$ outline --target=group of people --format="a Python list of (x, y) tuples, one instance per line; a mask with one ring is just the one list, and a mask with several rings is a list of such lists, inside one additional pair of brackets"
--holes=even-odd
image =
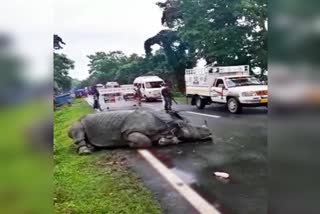
[[(161, 96), (163, 101), (164, 109), (167, 113), (171, 111), (172, 111), (172, 105), (173, 97), (171, 91), (171, 89), (167, 83), (162, 83), (161, 86)], [(141, 86), (139, 85), (137, 85), (134, 90), (135, 90), (135, 96), (138, 103), (138, 106), (141, 107), (141, 101), (143, 97), (142, 98)]]
[[(171, 89), (167, 83), (162, 83), (161, 86), (161, 94), (163, 102), (164, 109), (167, 113), (171, 111), (172, 111), (172, 101), (174, 101), (171, 91)], [(93, 108), (98, 110), (102, 111), (100, 103), (99, 104), (99, 99), (100, 95), (98, 89), (94, 86), (92, 89), (94, 102), (93, 104)], [(135, 97), (137, 101), (139, 107), (141, 107), (141, 101), (143, 97), (142, 94), (140, 85), (138, 85), (134, 88), (135, 92)]]

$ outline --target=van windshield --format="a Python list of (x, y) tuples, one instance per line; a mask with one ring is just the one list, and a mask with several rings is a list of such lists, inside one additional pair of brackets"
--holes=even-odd
[(161, 88), (162, 81), (159, 81), (155, 82), (146, 82), (145, 86), (146, 84), (146, 88)]

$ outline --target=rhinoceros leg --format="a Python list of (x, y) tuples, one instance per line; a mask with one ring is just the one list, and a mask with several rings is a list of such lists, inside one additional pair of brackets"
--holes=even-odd
[(128, 143), (130, 147), (135, 148), (139, 148), (150, 147), (152, 146), (152, 142), (150, 138), (143, 134), (138, 132), (134, 132), (130, 134), (129, 134), (127, 138)]
[(91, 154), (92, 152), (90, 146), (86, 143), (85, 138), (85, 131), (83, 125), (78, 121), (73, 124), (68, 133), (69, 137), (73, 139), (75, 144), (78, 151), (78, 154), (83, 155)]

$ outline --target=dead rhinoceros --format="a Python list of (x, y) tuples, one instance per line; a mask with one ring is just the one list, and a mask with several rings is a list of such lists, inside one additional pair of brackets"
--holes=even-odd
[(172, 113), (168, 114), (163, 112), (159, 112), (147, 110), (137, 110), (135, 111), (125, 111), (105, 112), (86, 115), (73, 124), (69, 131), (69, 137), (73, 139), (78, 149), (78, 154), (90, 154), (93, 147), (111, 148), (125, 146), (129, 146), (135, 148), (140, 148), (149, 147), (153, 145), (160, 145), (177, 144), (181, 142), (203, 140), (207, 140), (211, 139), (211, 134), (207, 126), (193, 126), (186, 120), (177, 113)]

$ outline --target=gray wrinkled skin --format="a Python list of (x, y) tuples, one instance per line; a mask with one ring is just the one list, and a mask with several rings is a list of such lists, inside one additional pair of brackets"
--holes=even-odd
[(153, 145), (162, 145), (177, 144), (181, 142), (187, 142), (201, 140), (211, 140), (211, 134), (209, 130), (206, 126), (197, 127), (192, 125), (177, 113), (167, 113), (148, 110), (137, 110), (133, 112), (129, 111), (101, 112), (101, 113), (87, 115), (81, 118), (70, 127), (68, 135), (72, 138), (78, 149), (79, 154), (90, 154), (93, 147), (112, 148), (126, 146), (134, 148), (142, 148), (149, 147)]

